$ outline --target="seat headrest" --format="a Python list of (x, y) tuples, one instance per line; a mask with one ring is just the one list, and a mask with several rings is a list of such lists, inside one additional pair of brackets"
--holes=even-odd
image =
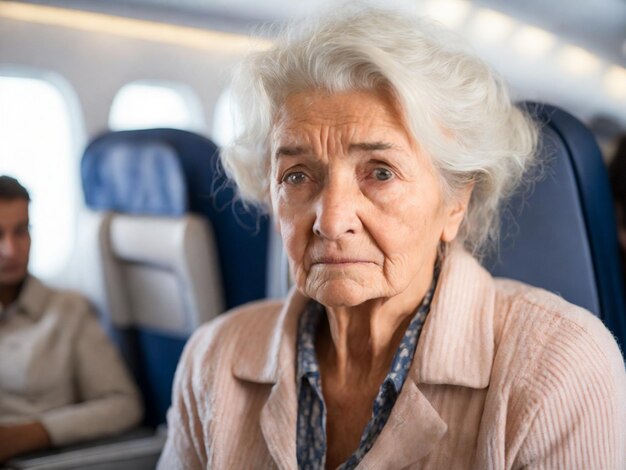
[(165, 143), (154, 140), (141, 140), (111, 141), (104, 139), (96, 141), (88, 147), (84, 154), (81, 166), (82, 183), (87, 207), (96, 210), (105, 210), (133, 214), (178, 216), (187, 212), (187, 186), (179, 159), (174, 148)]
[(600, 317), (619, 338), (626, 332), (624, 300), (613, 206), (608, 179), (600, 150), (592, 133), (577, 118), (558, 108), (546, 104), (524, 103), (521, 105), (538, 121), (540, 132), (539, 154), (543, 177), (535, 180), (531, 186), (520, 188), (510, 201), (508, 210), (503, 213), (501, 229), (502, 238), (499, 250), (483, 261), (493, 275), (513, 278), (558, 293), (567, 300), (585, 308)]

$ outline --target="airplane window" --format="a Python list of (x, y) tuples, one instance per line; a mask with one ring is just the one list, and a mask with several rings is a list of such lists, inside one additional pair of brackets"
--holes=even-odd
[(124, 85), (116, 95), (111, 108), (109, 119), (109, 127), (113, 130), (120, 130), (161, 127), (166, 127), (201, 131), (204, 126), (201, 104), (194, 92), (188, 87), (184, 85), (149, 81), (138, 81)]
[(30, 210), (32, 245), (29, 269), (34, 274), (44, 278), (48, 278), (59, 273), (69, 259), (73, 242), (76, 193), (77, 188), (74, 156), (76, 135), (72, 133), (72, 115), (67, 101), (59, 88), (44, 79), (0, 76), (0, 174), (7, 174), (15, 177), (29, 190), (31, 198)]
[(240, 129), (237, 122), (237, 118), (234, 114), (234, 107), (232, 106), (230, 89), (228, 88), (222, 92), (215, 105), (212, 134), (212, 138), (217, 145), (222, 147), (232, 142)]

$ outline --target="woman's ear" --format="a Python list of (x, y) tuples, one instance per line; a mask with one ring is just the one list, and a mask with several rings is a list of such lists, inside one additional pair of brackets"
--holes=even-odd
[(448, 243), (452, 242), (457, 236), (460, 226), (464, 219), (466, 212), (472, 193), (475, 184), (472, 182), (458, 192), (455, 198), (446, 208), (446, 217), (441, 236), (441, 241)]

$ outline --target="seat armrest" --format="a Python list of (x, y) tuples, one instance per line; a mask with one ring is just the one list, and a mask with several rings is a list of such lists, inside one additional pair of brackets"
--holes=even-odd
[(15, 458), (6, 463), (3, 468), (15, 470), (62, 470), (77, 469), (100, 470), (131, 470), (154, 469), (166, 440), (166, 432), (149, 430), (138, 430), (117, 438), (100, 441), (96, 441), (80, 445), (63, 448), (52, 451), (35, 453)]

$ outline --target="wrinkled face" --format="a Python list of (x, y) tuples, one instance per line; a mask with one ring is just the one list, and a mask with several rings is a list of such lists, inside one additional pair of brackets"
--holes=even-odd
[(290, 95), (276, 119), (271, 138), (271, 195), (273, 212), (290, 260), (290, 267), (298, 289), (308, 296), (329, 307), (355, 306), (372, 299), (388, 299), (409, 292), (426, 292), (431, 278), (439, 240), (450, 241), (455, 237), (463, 215), (462, 208), (445, 202), (439, 180), (430, 158), (409, 135), (391, 98), (384, 92), (362, 91), (331, 95), (320, 91), (308, 91)]
[(0, 287), (7, 286), (13, 286), (21, 282), (27, 274), (27, 270), (31, 241), (29, 229), (29, 222), (28, 201), (21, 199), (14, 199), (12, 200), (0, 200)]

